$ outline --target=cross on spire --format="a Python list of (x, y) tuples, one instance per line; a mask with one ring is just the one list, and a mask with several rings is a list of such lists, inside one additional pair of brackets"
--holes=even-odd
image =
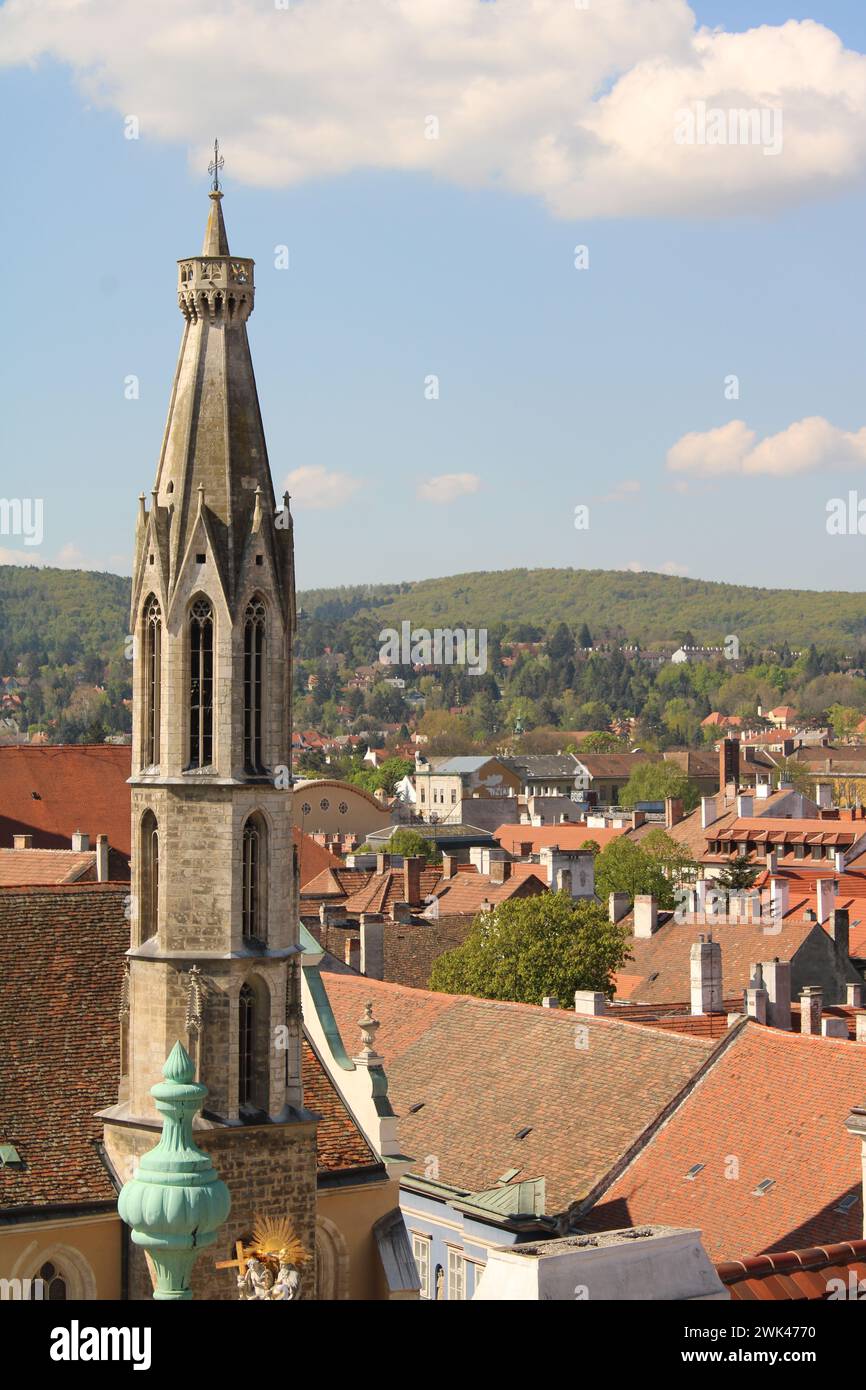
[(214, 155), (212, 160), (208, 166), (208, 173), (213, 176), (212, 191), (215, 193), (220, 191), (219, 175), (224, 165), (224, 158), (219, 152), (219, 144), (217, 139), (214, 140)]

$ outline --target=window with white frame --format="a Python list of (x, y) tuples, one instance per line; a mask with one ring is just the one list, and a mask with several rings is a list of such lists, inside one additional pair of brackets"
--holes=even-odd
[(462, 1250), (449, 1247), (448, 1256), (448, 1297), (449, 1301), (465, 1299), (465, 1262)]
[(420, 1283), (420, 1297), (428, 1300), (431, 1296), (430, 1283), (430, 1259), (431, 1239), (413, 1232), (412, 1239), (412, 1249), (418, 1271)]

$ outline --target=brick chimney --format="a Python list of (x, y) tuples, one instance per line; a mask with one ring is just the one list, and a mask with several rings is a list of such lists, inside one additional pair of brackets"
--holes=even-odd
[(633, 919), (634, 923), (634, 936), (638, 939), (646, 939), (651, 938), (658, 928), (658, 911), (657, 900), (651, 895), (636, 895), (634, 901)]
[(421, 856), (409, 856), (404, 858), (403, 865), (403, 896), (406, 902), (412, 906), (418, 906), (421, 902), (421, 882), (422, 860)]
[(823, 1004), (823, 992), (820, 986), (807, 986), (802, 991), (800, 996), (801, 1014), (801, 1033), (811, 1035), (820, 1035)]
[(79, 853), (88, 852), (90, 848), (90, 839), (88, 833), (77, 830), (72, 834), (72, 850)]
[(690, 950), (690, 991), (691, 1013), (694, 1015), (721, 1012), (723, 999), (722, 980), (721, 948), (718, 942), (713, 941), (712, 934), (701, 934)]
[(456, 875), (458, 861), (456, 853), (442, 852), (442, 877), (445, 879), (451, 879)]
[(100, 882), (107, 882), (109, 878), (109, 843), (107, 835), (97, 835), (96, 848), (96, 858), (97, 880)]
[(13, 837), (13, 848), (16, 850), (28, 850), (33, 848), (33, 835), (28, 833), (26, 834), (15, 834)]
[(503, 859), (491, 859), (489, 865), (489, 878), (492, 885), (504, 884), (511, 877), (511, 861)]
[(666, 829), (670, 829), (682, 820), (684, 812), (683, 802), (681, 798), (669, 797), (665, 799), (665, 825)]

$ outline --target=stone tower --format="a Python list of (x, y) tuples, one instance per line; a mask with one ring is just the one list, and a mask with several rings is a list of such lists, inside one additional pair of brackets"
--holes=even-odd
[[(106, 1113), (106, 1151), (122, 1180), (152, 1144), (159, 1121), (150, 1092), (175, 1041), (183, 1042), (209, 1095), (196, 1136), (231, 1189), (232, 1209), (216, 1258), (251, 1231), (254, 1215), (288, 1217), (311, 1255), (315, 1244), (316, 1120), (303, 1109), (297, 863), (292, 834), (291, 751), (291, 658), (295, 619), (292, 528), (287, 499), (276, 507), (247, 335), (254, 299), (254, 262), (230, 254), (218, 187), (215, 182), (202, 253), (178, 262), (178, 303), (185, 323), (151, 506), (140, 498), (132, 589), (133, 674), (131, 946), (121, 1017), (120, 1103)], [(235, 1297), (231, 1271), (214, 1272), (211, 1261), (200, 1260), (192, 1285), (197, 1297)], [(148, 1297), (151, 1289), (138, 1250), (131, 1252), (131, 1294)], [(304, 1270), (304, 1297), (313, 1296), (313, 1261)]]

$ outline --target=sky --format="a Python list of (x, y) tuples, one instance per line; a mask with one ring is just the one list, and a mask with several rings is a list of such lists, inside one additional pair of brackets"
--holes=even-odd
[[(431, 0), (150, 0), (6, 0), (0, 7), (0, 120), (3, 130), (4, 353), (0, 392), (0, 499), (41, 500), (44, 534), (15, 535), (14, 512), (0, 508), (0, 563), (37, 563), (129, 573), (137, 495), (153, 485), (182, 323), (176, 301), (176, 259), (199, 250), (208, 208), (208, 160), (214, 135), (224, 151), (224, 212), (233, 251), (256, 259), (256, 308), (248, 326), (276, 489), (293, 493), (299, 588), (404, 580), (478, 570), (557, 566), (642, 570), (775, 587), (862, 589), (866, 502), (864, 251), (866, 247), (866, 9), (861, 0), (702, 0)], [(749, 143), (713, 140), (713, 122), (733, 109), (756, 112)]]

